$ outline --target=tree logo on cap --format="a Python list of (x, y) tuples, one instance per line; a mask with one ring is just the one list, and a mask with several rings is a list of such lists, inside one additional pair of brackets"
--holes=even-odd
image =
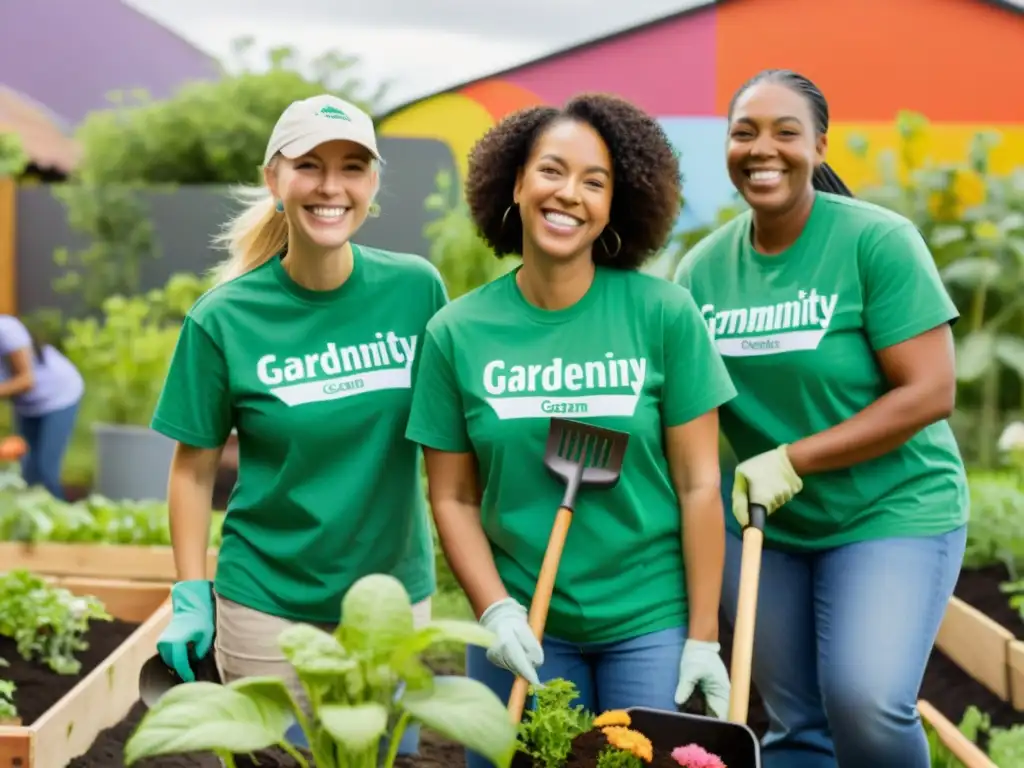
[(328, 105), (321, 108), (318, 113), (321, 116), (333, 119), (340, 119), (350, 121), (350, 117), (342, 110), (336, 107)]

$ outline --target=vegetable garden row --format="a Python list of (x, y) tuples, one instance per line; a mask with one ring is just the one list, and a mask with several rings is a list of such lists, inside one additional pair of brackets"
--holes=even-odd
[[(155, 653), (156, 640), (170, 618), (169, 587), (174, 577), (165, 504), (114, 502), (94, 496), (75, 503), (58, 502), (41, 490), (25, 489), (13, 473), (0, 476), (0, 768), (117, 768), (124, 765), (123, 746), (146, 709), (138, 700), (138, 675), (143, 663)], [(922, 689), (920, 707), (932, 742), (934, 767), (1013, 768), (1024, 765), (1024, 580), (1024, 535), (1024, 488), (1012, 475), (971, 475), (973, 509), (966, 563), (955, 596), (950, 602)], [(619, 714), (573, 712), (556, 696), (532, 719), (528, 714), (518, 734), (522, 748), (551, 757), (546, 766), (597, 765), (596, 759), (569, 762), (568, 750), (615, 753), (620, 765), (678, 765), (655, 741), (653, 761), (629, 755), (631, 749), (642, 755), (650, 746)], [(437, 729), (424, 731), (420, 758), (397, 758), (395, 766), (449, 768), (460, 766), (462, 748), (439, 735)], [(221, 765), (211, 752), (145, 759), (145, 768)], [(260, 754), (260, 766), (300, 766), (301, 761), (280, 751)], [(751, 698), (749, 725), (760, 736), (767, 722), (755, 690)], [(210, 574), (214, 572), (222, 516), (216, 515), (211, 533)], [(544, 764), (522, 752), (516, 765)], [(256, 764), (238, 757), (236, 766)], [(731, 638), (723, 635), (723, 646), (727, 652)]]

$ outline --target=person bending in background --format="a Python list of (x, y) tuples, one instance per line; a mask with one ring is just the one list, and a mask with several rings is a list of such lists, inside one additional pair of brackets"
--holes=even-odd
[(722, 428), (740, 462), (735, 471), (723, 601), (730, 622), (735, 620), (741, 548), (738, 530), (747, 520), (748, 502), (768, 509), (754, 648), (753, 678), (771, 719), (763, 750), (765, 768), (858, 768), (870, 766), (926, 768), (931, 762), (916, 704), (925, 667), (959, 572), (965, 548), (969, 503), (964, 466), (947, 417), (953, 409), (956, 389), (951, 325), (958, 317), (923, 238), (911, 222), (892, 211), (855, 199), (825, 162), (829, 114), (824, 95), (807, 78), (788, 70), (767, 70), (740, 88), (730, 104), (726, 160), (731, 179), (751, 209), (707, 236), (683, 258), (675, 280), (692, 291), (740, 394), (722, 409)]
[[(582, 705), (592, 711), (641, 706), (673, 710), (700, 687), (715, 714), (725, 716), (730, 682), (719, 653), (718, 620), (724, 539), (719, 478), (717, 409), (735, 394), (689, 291), (637, 268), (664, 245), (676, 220), (680, 195), (679, 167), (673, 149), (655, 119), (614, 96), (582, 95), (561, 108), (535, 107), (512, 114), (487, 133), (472, 150), (466, 188), (469, 206), (478, 229), (497, 255), (522, 254), (522, 266), (452, 302), (428, 323), (407, 436), (424, 446), (432, 507), (442, 547), (480, 622), (499, 637), (492, 649), (468, 648), (467, 673), (507, 700), (517, 674), (534, 683), (559, 677), (576, 684)], [(526, 616), (563, 488), (545, 469), (543, 460), (551, 413), (571, 413), (581, 420), (631, 433), (619, 481), (612, 490), (581, 490), (559, 569), (543, 642), (536, 642)], [(468, 768), (489, 765), (484, 757), (468, 752)], [(554, 410), (551, 403), (578, 407)]]
[(28, 449), (21, 459), (23, 479), (29, 485), (43, 485), (55, 498), (66, 499), (61, 477), (63, 460), (73, 432), (84, 390), (84, 380), (74, 364), (52, 345), (40, 343), (17, 317), (0, 314), (0, 398), (9, 398), (12, 403), (16, 431), (26, 442)]
[[(151, 426), (177, 441), (168, 492), (177, 580), (172, 589), (173, 618), (157, 644), (162, 658), (185, 680), (194, 679), (187, 651), (192, 643), (201, 659), (214, 645), (216, 665), (224, 682), (255, 675), (281, 676), (305, 708), (305, 692), (277, 643), (281, 631), (295, 621), (333, 630), (340, 621), (341, 601), (353, 582), (368, 574), (387, 573), (401, 580), (410, 597), (419, 626), (428, 621), (435, 578), (432, 534), (420, 478), (421, 451), (403, 436), (425, 323), (448, 299), (440, 274), (425, 258), (357, 245), (352, 240), (376, 205), (380, 159), (371, 118), (352, 104), (327, 95), (295, 102), (282, 113), (267, 144), (264, 172), (266, 186), (225, 232), (231, 256), (220, 272), (220, 282), (197, 301), (186, 316)], [(205, 570), (213, 486), (224, 445), (233, 427), (238, 431), (238, 480), (227, 506), (213, 591)], [(407, 731), (400, 752), (415, 751), (419, 735), (415, 727)], [(305, 745), (294, 727), (290, 738)]]

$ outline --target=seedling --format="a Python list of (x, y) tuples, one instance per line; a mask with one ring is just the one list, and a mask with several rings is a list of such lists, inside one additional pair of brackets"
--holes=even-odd
[(377, 573), (356, 581), (342, 601), (342, 621), (332, 634), (306, 624), (293, 625), (280, 634), (279, 644), (302, 684), (312, 712), (305, 713), (278, 677), (250, 677), (224, 685), (206, 682), (183, 683), (171, 689), (149, 710), (125, 746), (125, 762), (129, 767), (143, 758), (191, 752), (214, 752), (228, 768), (234, 768), (233, 756), (276, 746), (288, 752), (302, 768), (310, 768), (307, 760), (284, 736), (296, 720), (306, 735), (316, 768), (392, 768), (405, 727), (414, 721), (489, 758), (497, 768), (508, 768), (515, 753), (516, 733), (502, 701), (481, 683), (462, 677), (435, 677), (420, 659), (420, 653), (444, 641), (489, 647), (496, 638), (476, 622), (437, 620), (416, 630), (409, 597), (397, 578)]
[(0, 634), (15, 640), (18, 653), (27, 661), (41, 661), (57, 674), (77, 674), (81, 668), (81, 663), (74, 654), (89, 648), (84, 638), (91, 620), (113, 620), (98, 598), (90, 596), (78, 596), (66, 589), (52, 586), (39, 577), (22, 570), (16, 570), (0, 575), (0, 603), (3, 607), (0, 617)]
[(559, 768), (565, 765), (575, 738), (591, 728), (593, 717), (580, 705), (570, 706), (578, 695), (578, 690), (572, 682), (560, 678), (549, 681), (541, 688), (530, 686), (529, 693), (537, 698), (535, 708), (526, 712), (519, 728), (518, 750), (528, 755), (543, 768)]

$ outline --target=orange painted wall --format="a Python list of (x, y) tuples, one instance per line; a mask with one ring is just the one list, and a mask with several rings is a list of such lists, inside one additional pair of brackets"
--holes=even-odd
[(935, 122), (961, 122), (969, 114), (971, 123), (1024, 124), (1024, 18), (979, 0), (729, 0), (716, 6), (716, 108), (724, 115), (733, 91), (753, 73), (770, 66), (796, 69), (816, 81), (829, 99), (834, 120), (891, 122), (898, 110), (919, 111)]

